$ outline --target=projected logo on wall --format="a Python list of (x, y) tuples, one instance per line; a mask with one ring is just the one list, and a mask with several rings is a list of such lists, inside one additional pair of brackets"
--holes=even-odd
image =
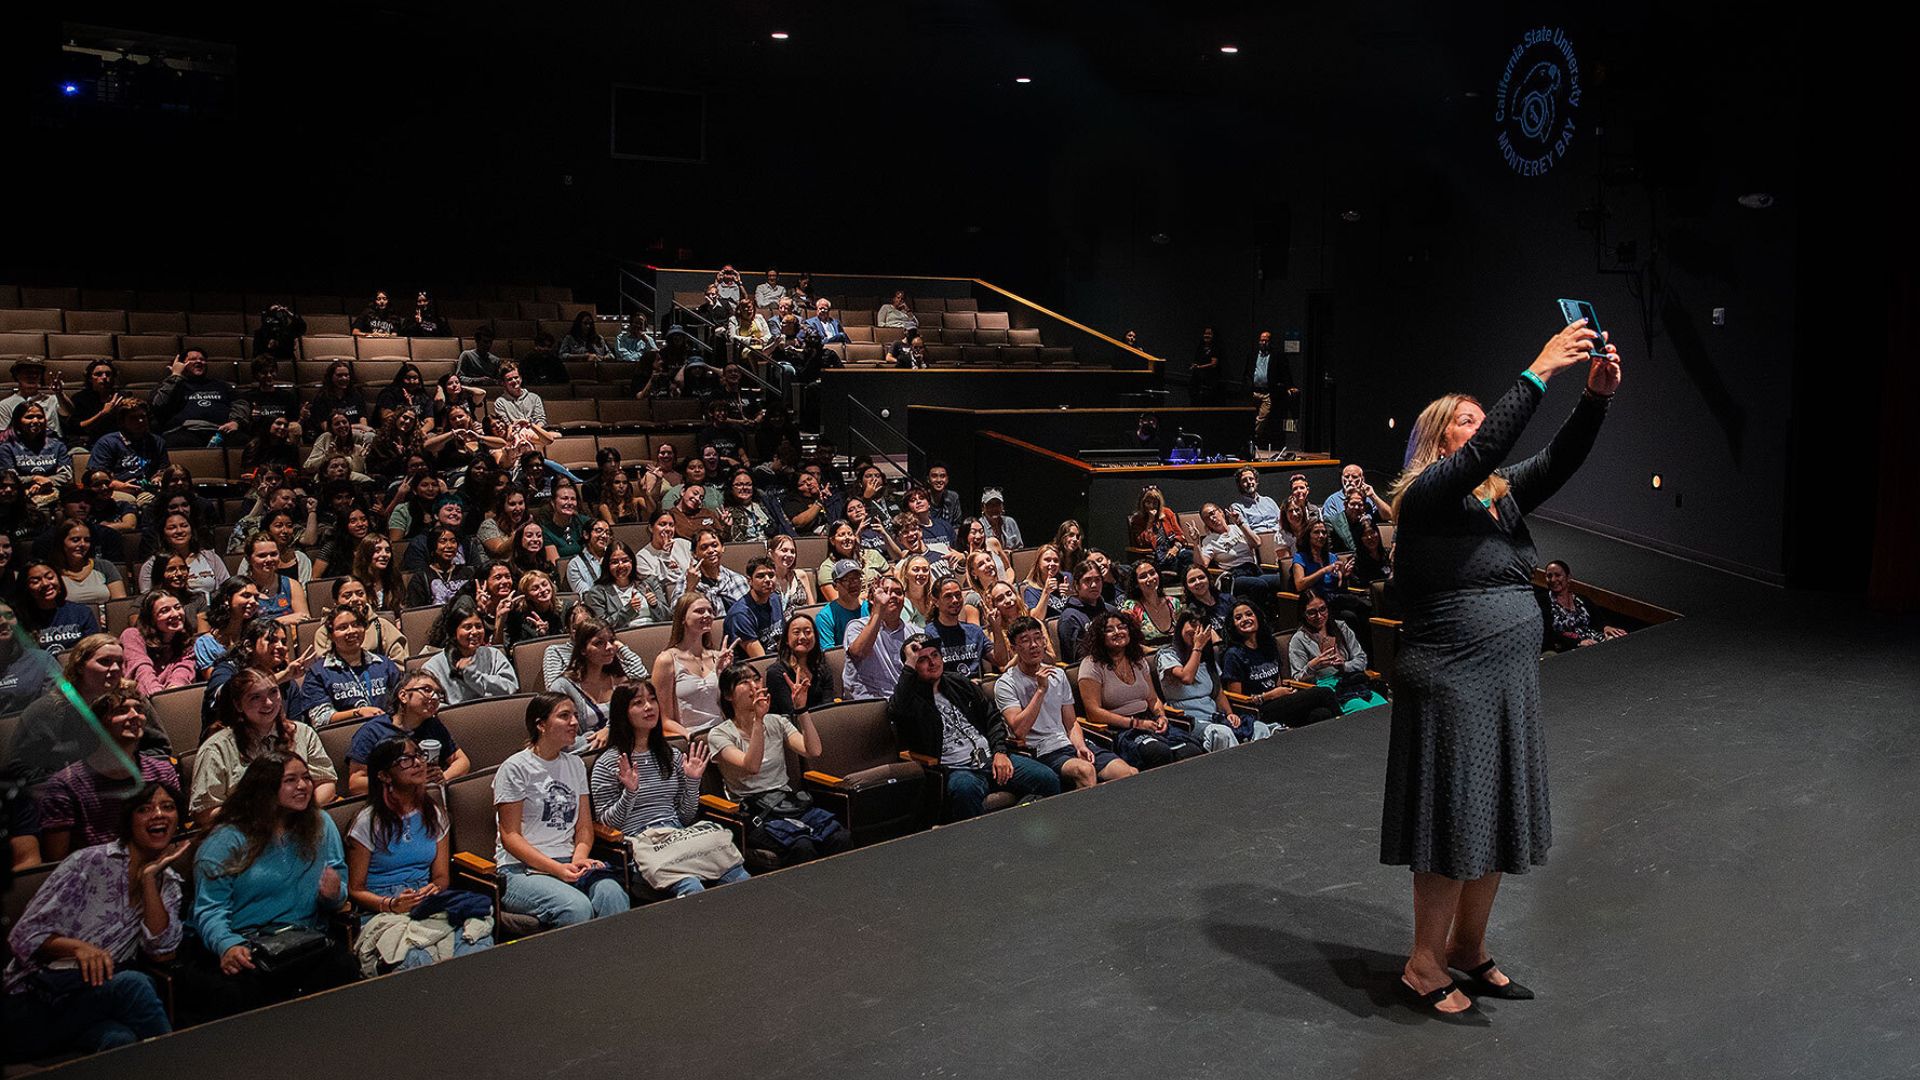
[(1575, 114), (1581, 101), (1580, 69), (1573, 45), (1562, 29), (1544, 27), (1527, 32), (1509, 55), (1496, 92), (1497, 143), (1507, 165), (1517, 174), (1530, 177), (1544, 175), (1564, 156), (1575, 134)]

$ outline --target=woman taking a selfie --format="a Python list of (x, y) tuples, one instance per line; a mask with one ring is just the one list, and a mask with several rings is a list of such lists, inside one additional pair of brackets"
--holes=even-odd
[[(1489, 954), (1485, 933), (1501, 877), (1543, 863), (1552, 840), (1539, 689), (1540, 614), (1530, 583), (1537, 555), (1524, 517), (1568, 481), (1589, 453), (1622, 375), (1618, 352), (1581, 319), (1554, 336), (1490, 410), (1465, 395), (1449, 394), (1427, 405), (1413, 425), (1407, 467), (1392, 489), (1396, 587), (1405, 624), (1394, 679), (1393, 715), (1382, 817), (1381, 861), (1413, 870), (1414, 944), (1401, 980), (1426, 1009), (1450, 1015), (1472, 1008), (1470, 994), (1520, 1000), (1533, 994), (1508, 977)], [(1511, 452), (1544, 397), (1546, 380), (1575, 365), (1585, 366), (1586, 387), (1576, 408), (1545, 450), (1514, 465), (1496, 468)]]

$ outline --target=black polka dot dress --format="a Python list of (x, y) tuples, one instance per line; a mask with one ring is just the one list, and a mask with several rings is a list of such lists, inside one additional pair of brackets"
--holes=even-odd
[(1523, 516), (1558, 490), (1583, 462), (1597, 435), (1608, 401), (1587, 393), (1545, 451), (1498, 472), (1510, 486), (1489, 508), (1473, 492), (1514, 447), (1545, 392), (1525, 375), (1488, 412), (1478, 432), (1461, 450), (1429, 467), (1405, 493), (1397, 520), (1394, 586), (1405, 617), (1394, 680), (1394, 703), (1382, 819), (1381, 862), (1469, 881), (1491, 872), (1521, 873), (1545, 861), (1552, 835), (1538, 673), (1542, 626), (1530, 579), (1536, 553)]

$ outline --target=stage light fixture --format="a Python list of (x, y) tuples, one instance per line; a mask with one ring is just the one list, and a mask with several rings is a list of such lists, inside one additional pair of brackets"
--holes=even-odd
[(1749, 209), (1758, 210), (1766, 209), (1772, 206), (1775, 198), (1769, 193), (1761, 192), (1755, 192), (1739, 196), (1737, 201), (1741, 206)]
[(1354, 223), (1360, 221), (1362, 216), (1360, 211), (1356, 209), (1348, 209), (1343, 211), (1339, 215), (1342, 221), (1349, 223)]
[(1390, 431), (1396, 427), (1396, 419), (1392, 417), (1388, 417), (1386, 425)]
[(66, 82), (61, 85), (61, 90), (64, 96), (73, 97), (78, 95), (80, 91), (80, 87), (74, 82)]
[(1651, 487), (1656, 490), (1662, 488), (1663, 484), (1663, 475), (1657, 472), (1652, 474), (1651, 479)]
[(779, 41), (784, 41), (789, 40), (790, 34), (783, 31), (774, 31), (769, 35), (772, 40)]
[(1231, 55), (1238, 54), (1239, 48), (1234, 45), (1221, 45), (1219, 51), (1224, 54)]
[(1031, 84), (1033, 80), (1029, 77), (1023, 76), (1015, 77), (1014, 81), (1018, 84)]

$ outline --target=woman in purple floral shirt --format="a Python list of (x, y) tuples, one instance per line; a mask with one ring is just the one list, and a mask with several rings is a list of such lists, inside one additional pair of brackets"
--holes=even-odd
[(170, 1032), (171, 1024), (150, 976), (125, 967), (139, 955), (155, 961), (169, 960), (181, 942), (181, 877), (172, 865), (185, 854), (186, 844), (176, 840), (181, 814), (178, 793), (164, 784), (149, 784), (123, 805), (119, 840), (83, 849), (66, 858), (44, 881), (9, 936), (10, 959), (5, 972), (6, 1056), (11, 1061), (27, 1061), (59, 1052), (97, 1052)]

